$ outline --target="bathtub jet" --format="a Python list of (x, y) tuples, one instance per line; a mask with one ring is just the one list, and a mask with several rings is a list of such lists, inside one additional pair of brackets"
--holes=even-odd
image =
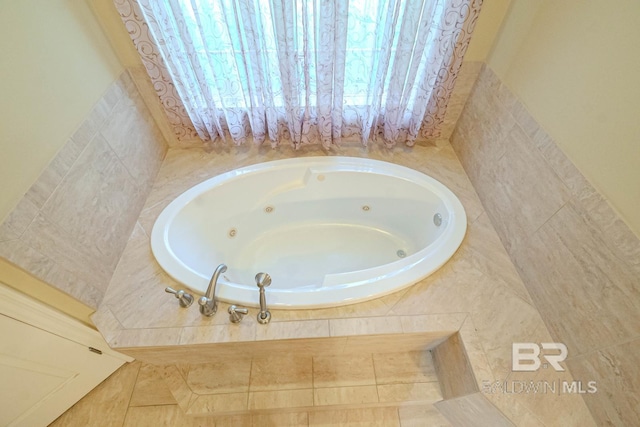
[(152, 252), (160, 265), (174, 279), (200, 294), (204, 294), (215, 267), (223, 263), (229, 267), (219, 279), (217, 294), (219, 300), (256, 307), (260, 301), (254, 278), (258, 271), (267, 272), (273, 281), (268, 291), (269, 307), (285, 309), (329, 307), (355, 303), (379, 297), (412, 285), (440, 268), (458, 250), (466, 231), (466, 216), (462, 204), (448, 188), (436, 180), (416, 170), (386, 162), (362, 158), (340, 157), (309, 157), (274, 161), (245, 167), (222, 174), (196, 185), (179, 196), (166, 207), (156, 220), (151, 237)]

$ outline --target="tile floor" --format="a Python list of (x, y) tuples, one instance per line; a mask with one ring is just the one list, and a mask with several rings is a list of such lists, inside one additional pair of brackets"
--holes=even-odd
[(442, 399), (430, 352), (411, 352), (406, 353), (372, 354), (344, 357), (280, 356), (279, 363), (269, 358), (213, 360), (208, 364), (156, 366), (137, 361), (126, 364), (56, 420), (51, 426), (112, 426), (116, 427), (173, 426), (444, 426), (450, 425), (431, 404)]

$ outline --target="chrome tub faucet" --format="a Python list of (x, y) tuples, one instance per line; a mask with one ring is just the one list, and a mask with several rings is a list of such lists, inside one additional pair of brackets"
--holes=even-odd
[(248, 314), (248, 309), (243, 307), (239, 307), (235, 305), (231, 305), (228, 309), (229, 316), (231, 324), (232, 323), (239, 323), (242, 319), (244, 315)]
[(262, 324), (266, 324), (270, 322), (271, 316), (270, 312), (267, 309), (265, 291), (265, 287), (268, 287), (271, 283), (271, 277), (266, 273), (258, 273), (255, 277), (256, 283), (260, 290), (260, 311), (257, 316), (258, 323)]
[(165, 292), (175, 295), (175, 296), (179, 301), (180, 306), (184, 308), (188, 307), (192, 304), (194, 299), (192, 295), (183, 290), (176, 290), (170, 287), (166, 287)]
[(216, 313), (217, 309), (218, 303), (217, 299), (215, 295), (217, 283), (219, 276), (227, 270), (227, 266), (224, 264), (220, 264), (215, 270), (211, 279), (208, 286), (205, 296), (200, 297), (198, 301), (200, 312), (205, 316), (212, 316)]

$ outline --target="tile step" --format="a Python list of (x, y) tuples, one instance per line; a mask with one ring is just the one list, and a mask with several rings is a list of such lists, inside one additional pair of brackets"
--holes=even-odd
[(395, 407), (432, 408), (434, 412), (440, 413), (433, 405), (433, 404), (442, 400), (441, 396), (434, 398), (405, 401), (370, 402), (364, 403), (340, 403), (324, 405), (313, 405), (293, 407), (266, 408), (254, 409), (232, 410), (221, 408), (217, 409), (213, 406), (201, 405), (195, 405), (195, 400), (192, 404), (185, 412), (186, 415), (195, 417), (212, 416), (220, 416), (243, 415), (251, 414), (253, 415), (262, 414), (266, 415), (288, 413), (336, 411)]

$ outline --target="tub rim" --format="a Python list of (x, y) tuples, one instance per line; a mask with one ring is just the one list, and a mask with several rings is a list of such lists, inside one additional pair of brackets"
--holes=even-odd
[[(325, 280), (331, 276), (349, 277), (353, 280), (347, 285), (329, 287), (321, 286), (315, 289), (304, 287), (303, 294), (310, 296), (304, 301), (292, 301), (299, 292), (289, 289), (267, 289), (269, 307), (285, 309), (320, 308), (341, 306), (361, 302), (381, 297), (408, 287), (425, 278), (443, 266), (455, 253), (463, 241), (467, 227), (466, 212), (458, 197), (446, 186), (431, 176), (409, 167), (389, 162), (361, 157), (339, 156), (313, 156), (282, 159), (258, 163), (234, 169), (207, 179), (191, 187), (172, 200), (162, 211), (155, 220), (150, 238), (151, 247), (155, 260), (165, 272), (175, 280), (202, 295), (210, 279), (193, 270), (172, 252), (168, 236), (170, 224), (186, 205), (201, 195), (221, 185), (261, 172), (294, 166), (313, 167), (321, 166), (359, 172), (374, 172), (391, 177), (411, 181), (433, 192), (444, 205), (448, 215), (443, 232), (430, 244), (407, 257), (369, 269), (326, 275)], [(218, 282), (217, 298), (226, 302), (251, 306), (258, 306), (258, 288), (249, 284), (236, 284), (221, 277)], [(339, 301), (335, 301), (337, 292), (340, 296)], [(217, 264), (212, 266), (212, 272)], [(199, 285), (192, 285), (197, 281)]]

